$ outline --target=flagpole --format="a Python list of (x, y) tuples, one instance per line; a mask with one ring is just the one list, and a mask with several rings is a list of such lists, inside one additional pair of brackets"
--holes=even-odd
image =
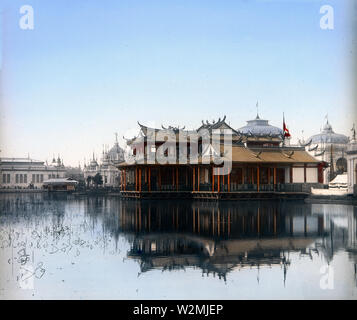
[(285, 116), (283, 111), (283, 146), (285, 146)]

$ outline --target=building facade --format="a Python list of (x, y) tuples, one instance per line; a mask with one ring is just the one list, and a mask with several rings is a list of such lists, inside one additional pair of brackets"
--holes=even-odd
[(324, 180), (326, 184), (333, 180), (338, 174), (342, 174), (347, 172), (347, 149), (349, 141), (348, 137), (342, 134), (335, 133), (331, 125), (327, 119), (326, 122), (321, 132), (318, 134), (312, 136), (306, 141), (300, 141), (300, 145), (305, 146), (310, 154), (314, 157), (320, 160), (325, 162), (329, 165), (324, 172)]
[(124, 159), (124, 151), (119, 145), (118, 141), (116, 136), (116, 141), (113, 147), (109, 150), (103, 150), (101, 160), (99, 164), (93, 153), (93, 157), (89, 163), (84, 165), (84, 179), (88, 186), (92, 186), (96, 184), (93, 179), (97, 174), (100, 174), (102, 178), (102, 187), (119, 187), (120, 181), (120, 173), (116, 165), (125, 160)]
[[(310, 187), (323, 183), (323, 171), (326, 165), (323, 161), (319, 161), (307, 153), (304, 147), (298, 146), (286, 146), (284, 142), (284, 136), (281, 129), (270, 125), (267, 120), (261, 120), (258, 115), (255, 120), (250, 120), (246, 126), (236, 130), (230, 127), (225, 121), (225, 117), (215, 122), (210, 123), (206, 121), (196, 130), (189, 131), (172, 127), (159, 129), (155, 128), (149, 128), (140, 124), (140, 131), (139, 136), (127, 141), (132, 150), (125, 162), (118, 165), (121, 172), (121, 188), (123, 195), (130, 196), (131, 191), (140, 195), (151, 195), (158, 192), (188, 192), (198, 195), (230, 197), (234, 193), (285, 192), (309, 192)], [(223, 165), (226, 161), (232, 164), (229, 170)], [(228, 131), (230, 136), (223, 137), (223, 133)], [(182, 140), (187, 142), (182, 148)]]
[(0, 188), (42, 188), (45, 180), (56, 178), (65, 178), (66, 170), (60, 158), (56, 159), (53, 159), (51, 165), (44, 164), (46, 162), (27, 158), (0, 158)]
[(357, 143), (355, 130), (354, 128), (352, 129), (353, 133), (352, 139), (351, 141), (348, 145), (347, 150), (347, 164), (348, 186), (348, 193), (357, 196)]

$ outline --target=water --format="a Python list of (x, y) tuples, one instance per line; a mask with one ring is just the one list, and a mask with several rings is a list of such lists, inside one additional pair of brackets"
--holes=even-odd
[(339, 205), (306, 204), (302, 202), (224, 202), (219, 204), (210, 202), (160, 201), (147, 201), (121, 200), (115, 197), (78, 197), (67, 195), (35, 194), (0, 194), (0, 299), (82, 299), (271, 299), (315, 299), (320, 298), (357, 299), (357, 250), (356, 233), (357, 206)]

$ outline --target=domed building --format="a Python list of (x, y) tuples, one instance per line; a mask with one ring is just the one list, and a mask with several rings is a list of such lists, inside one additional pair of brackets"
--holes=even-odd
[(348, 193), (353, 194), (357, 197), (357, 143), (355, 126), (354, 124), (352, 130), (351, 128), (352, 134), (352, 138), (347, 148), (347, 157), (348, 165), (347, 163), (348, 181)]
[[(103, 182), (102, 187), (114, 187), (119, 186), (119, 171), (116, 166), (119, 163), (124, 161), (124, 151), (119, 145), (116, 134), (116, 140), (114, 146), (108, 151), (104, 149), (102, 153), (101, 163), (99, 165), (93, 154), (93, 157), (88, 165), (85, 163), (84, 170), (84, 177), (86, 182), (89, 181), (88, 177), (94, 177), (98, 173), (102, 176)], [(90, 184), (93, 185), (93, 181), (90, 181)]]
[(349, 138), (343, 134), (339, 134), (334, 132), (331, 124), (327, 120), (321, 132), (312, 136), (306, 141), (300, 141), (300, 144), (306, 147), (308, 152), (316, 158), (329, 164), (329, 166), (324, 172), (324, 181), (327, 183), (335, 178), (337, 174), (342, 174), (347, 172), (347, 163), (346, 156), (347, 146), (349, 142)]
[(124, 151), (119, 145), (117, 137), (117, 133), (116, 135), (116, 140), (114, 145), (107, 153), (107, 160), (114, 164), (117, 164), (124, 161)]
[(248, 120), (247, 125), (238, 129), (239, 133), (246, 137), (246, 141), (248, 146), (279, 146), (283, 139), (283, 131), (281, 128), (270, 125), (268, 120), (260, 119), (258, 113), (254, 120)]

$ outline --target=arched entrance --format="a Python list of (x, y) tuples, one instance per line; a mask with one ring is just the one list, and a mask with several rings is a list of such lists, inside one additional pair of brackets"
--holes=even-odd
[(337, 174), (341, 174), (345, 172), (347, 172), (347, 160), (344, 158), (342, 157), (338, 159), (336, 163), (336, 172)]

